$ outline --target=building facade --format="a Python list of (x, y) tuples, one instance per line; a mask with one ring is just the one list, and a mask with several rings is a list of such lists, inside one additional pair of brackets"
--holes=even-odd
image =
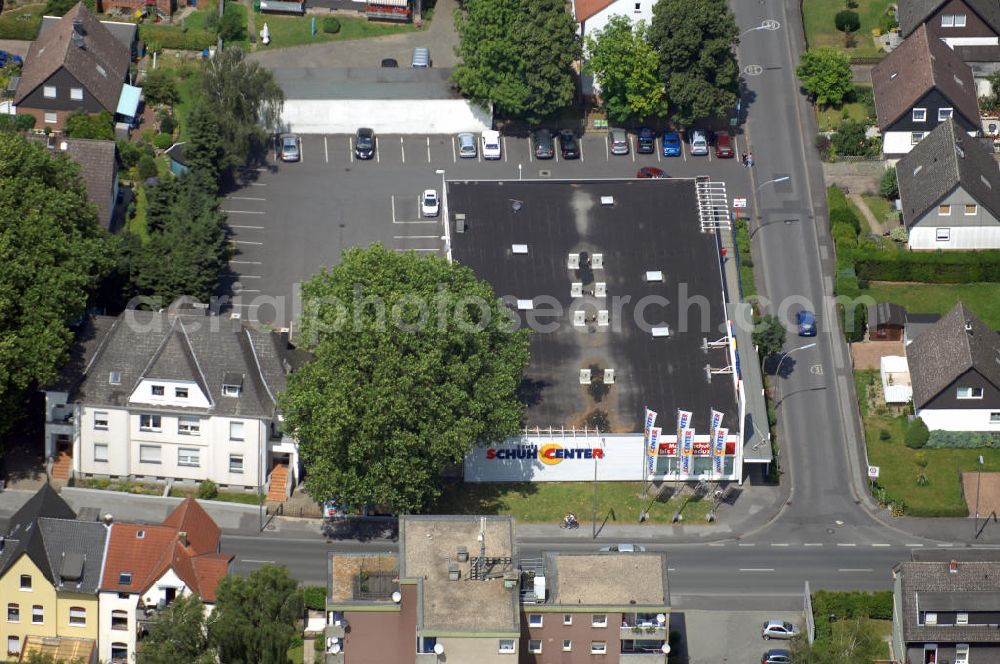
[(990, 0), (912, 0), (900, 3), (899, 12), (900, 31), (905, 38), (921, 26), (925, 26), (932, 38), (940, 40), (952, 47), (961, 46), (995, 46), (1000, 44), (1000, 5)]

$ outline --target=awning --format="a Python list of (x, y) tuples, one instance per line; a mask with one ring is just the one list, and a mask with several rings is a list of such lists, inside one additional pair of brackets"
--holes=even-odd
[(117, 106), (116, 113), (125, 117), (134, 118), (136, 115), (140, 99), (141, 92), (141, 88), (127, 84), (123, 84), (121, 94)]
[(283, 0), (261, 0), (260, 5), (261, 11), (267, 11), (285, 13), (304, 14), (304, 4), (300, 2), (296, 2)]
[(368, 0), (367, 4), (371, 6), (382, 6), (399, 7), (403, 8), (408, 7), (408, 0)]

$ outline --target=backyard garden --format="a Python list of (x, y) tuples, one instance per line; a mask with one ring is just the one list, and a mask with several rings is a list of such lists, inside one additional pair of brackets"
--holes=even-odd
[(870, 62), (879, 60), (884, 54), (876, 42), (876, 38), (898, 27), (894, 10), (896, 3), (892, 0), (802, 0), (802, 9), (807, 45), (809, 49), (829, 47), (841, 50), (854, 61)]

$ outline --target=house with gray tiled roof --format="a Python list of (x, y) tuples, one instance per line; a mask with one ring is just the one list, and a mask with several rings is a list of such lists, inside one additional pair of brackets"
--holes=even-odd
[(894, 568), (892, 645), (894, 660), (905, 664), (969, 664), (1000, 661), (1000, 631), (996, 628), (1000, 620), (1000, 562), (951, 560), (947, 562), (903, 562)]
[(904, 223), (908, 230), (908, 247), (919, 250), (956, 249), (961, 250), (1000, 249), (1000, 168), (994, 158), (991, 146), (969, 135), (950, 118), (935, 129), (898, 162), (896, 171)]
[(46, 455), (56, 476), (120, 478), (190, 484), (210, 480), (225, 488), (266, 491), (272, 500), (284, 500), (300, 476), (297, 443), (280, 432), (277, 398), (297, 356), (290, 348), (287, 335), (258, 330), (226, 317), (211, 315), (204, 306), (185, 304), (157, 312), (127, 310), (117, 317), (95, 316), (80, 329), (76, 345), (58, 380), (46, 389)]

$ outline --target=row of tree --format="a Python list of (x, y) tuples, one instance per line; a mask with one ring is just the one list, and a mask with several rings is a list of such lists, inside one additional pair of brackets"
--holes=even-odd
[(585, 45), (579, 40), (573, 18), (559, 0), (469, 0), (456, 20), (459, 37), (457, 52), (462, 61), (453, 71), (453, 80), (467, 97), (494, 109), (499, 116), (536, 123), (553, 117), (572, 103), (576, 96), (577, 77), (573, 65), (583, 57), (586, 71), (596, 78), (608, 117), (616, 123), (657, 119), (669, 115), (672, 121), (685, 127), (701, 119), (723, 116), (734, 111), (739, 91), (739, 73), (734, 51), (739, 36), (734, 17), (725, 0), (657, 0), (649, 27), (623, 16), (613, 18), (604, 29), (587, 36)]

